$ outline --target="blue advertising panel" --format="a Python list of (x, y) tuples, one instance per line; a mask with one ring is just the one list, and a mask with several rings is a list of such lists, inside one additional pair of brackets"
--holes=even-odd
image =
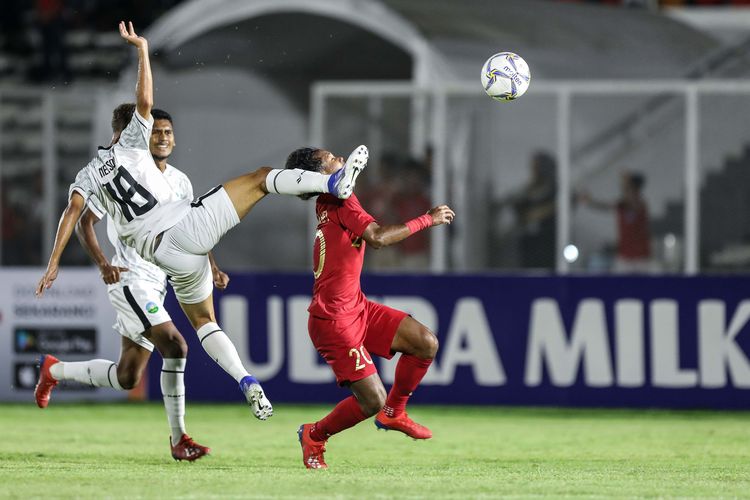
[[(750, 336), (747, 332), (750, 318), (749, 279), (741, 277), (555, 277), (368, 275), (363, 277), (363, 289), (369, 298), (407, 312), (434, 331), (440, 342), (438, 356), (411, 401), (421, 403), (694, 408), (750, 408)], [(227, 291), (215, 294), (218, 321), (234, 341), (247, 368), (262, 381), (270, 399), (277, 402), (335, 402), (346, 396), (349, 390), (337, 387), (332, 372), (314, 350), (307, 333), (307, 313), (313, 277), (305, 274), (234, 274)], [(235, 383), (204, 353), (194, 333), (171, 295), (166, 305), (189, 344), (186, 384), (188, 401), (242, 401)], [(392, 381), (397, 358), (388, 362), (377, 358), (380, 374), (387, 387)], [(159, 363), (152, 363), (149, 390), (151, 398), (159, 399)]]

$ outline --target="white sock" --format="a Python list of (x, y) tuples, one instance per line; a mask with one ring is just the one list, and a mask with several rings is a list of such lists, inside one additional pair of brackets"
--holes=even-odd
[(81, 362), (62, 362), (56, 363), (50, 367), (50, 372), (53, 377), (58, 380), (72, 380), (95, 387), (105, 387), (112, 388), (116, 390), (123, 390), (117, 378), (117, 364), (109, 360), (98, 359)]
[(198, 329), (197, 333), (202, 346), (212, 359), (218, 364), (231, 376), (239, 383), (243, 377), (250, 375), (244, 367), (235, 347), (229, 338), (216, 323), (207, 323)]
[(271, 193), (280, 194), (297, 195), (311, 193), (329, 193), (328, 182), (330, 175), (322, 174), (301, 169), (272, 169), (266, 178), (266, 184), (267, 190)]
[(171, 430), (171, 441), (173, 445), (179, 441), (182, 435), (186, 433), (184, 420), (185, 412), (185, 395), (184, 374), (186, 363), (186, 358), (164, 358), (161, 373), (160, 381), (161, 389), (168, 420)]

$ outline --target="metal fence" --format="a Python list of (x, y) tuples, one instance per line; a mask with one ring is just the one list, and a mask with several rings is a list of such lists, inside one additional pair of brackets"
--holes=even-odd
[[(459, 215), (453, 225), (424, 232), (390, 249), (368, 252), (369, 270), (417, 271), (599, 273), (621, 271), (659, 273), (742, 272), (750, 268), (750, 200), (744, 193), (750, 180), (750, 151), (743, 121), (750, 111), (750, 83), (743, 81), (702, 81), (534, 81), (527, 95), (511, 103), (497, 103), (485, 96), (476, 82), (455, 83), (426, 89), (400, 82), (320, 82), (311, 89), (310, 142), (343, 154), (362, 142), (370, 146), (371, 162), (356, 191), (364, 206), (383, 223), (399, 223), (441, 203), (449, 203)], [(66, 90), (0, 89), (0, 214), (2, 218), (1, 265), (42, 265), (51, 248), (58, 219), (72, 178), (101, 140), (102, 110), (107, 89), (77, 88)], [(625, 179), (634, 172), (646, 180), (641, 192), (647, 212), (647, 231), (638, 233), (648, 258), (634, 266), (621, 266), (623, 250), (634, 245), (624, 228), (632, 215), (621, 208)], [(66, 264), (87, 264), (83, 251), (73, 244), (63, 257)], [(309, 247), (300, 244), (286, 250), (299, 263), (309, 262)], [(254, 241), (253, 246), (269, 245), (263, 254), (277, 255), (272, 242)]]
[[(15, 87), (0, 89), (0, 215), (2, 222), (2, 244), (0, 248), (0, 264), (8, 266), (41, 265), (51, 252), (59, 216), (66, 203), (67, 189), (78, 170), (87, 162), (92, 153), (95, 98), (102, 92), (83, 88), (56, 90), (25, 89)], [(87, 264), (87, 258), (80, 248), (74, 245), (63, 256), (64, 264)]]
[[(313, 89), (311, 142), (338, 149), (366, 140), (376, 148), (368, 175), (373, 175), (378, 185), (390, 175), (407, 184), (412, 181), (410, 156), (427, 172), (431, 205), (448, 201), (459, 214), (451, 227), (432, 230), (427, 268), (432, 271), (543, 270), (561, 273), (634, 272), (656, 273), (741, 272), (750, 267), (750, 222), (743, 192), (750, 180), (750, 154), (743, 120), (750, 108), (750, 85), (743, 81), (534, 81), (527, 95), (511, 103), (495, 103), (482, 93), (476, 82), (450, 84), (426, 89), (402, 83), (320, 82)], [(634, 214), (623, 208), (624, 184), (633, 174), (645, 181), (642, 191), (646, 230), (634, 231), (646, 242), (633, 243), (628, 224)], [(383, 269), (412, 269), (413, 263), (399, 258), (381, 264)], [(633, 246), (649, 249), (642, 259), (628, 258)], [(390, 163), (400, 155), (402, 159), (395, 167)], [(384, 203), (386, 213), (395, 206)]]

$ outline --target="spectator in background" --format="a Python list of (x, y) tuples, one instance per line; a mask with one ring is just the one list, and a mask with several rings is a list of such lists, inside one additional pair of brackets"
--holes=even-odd
[[(394, 153), (384, 153), (381, 158), (380, 162), (371, 174), (377, 171), (378, 175), (372, 175), (364, 176), (359, 180), (360, 186), (357, 193), (364, 205), (370, 207), (370, 212), (379, 223), (387, 225), (399, 223), (398, 215), (393, 208), (396, 202), (396, 198), (402, 187), (402, 178), (403, 160)], [(365, 258), (368, 266), (374, 269), (392, 269), (399, 266), (397, 246), (388, 246), (376, 252), (367, 252)]]
[(4, 178), (1, 186), (0, 203), (0, 209), (2, 220), (2, 259), (0, 265), (17, 265), (21, 264), (22, 252), (20, 242), (20, 237), (23, 227), (22, 219), (16, 206), (12, 204), (9, 197), (10, 193), (8, 179)]
[[(401, 182), (400, 189), (394, 196), (392, 209), (395, 211), (397, 220), (406, 220), (414, 214), (426, 214), (431, 208), (429, 172), (423, 163), (411, 157), (403, 166), (403, 170), (399, 175)], [(399, 267), (409, 270), (425, 270), (429, 268), (429, 233), (422, 231), (409, 238), (396, 247), (399, 255)]]
[(25, 3), (24, 0), (3, 0), (3, 12), (0, 16), (0, 28), (3, 34), (2, 41), (2, 49), (13, 54), (26, 56), (30, 53), (31, 49), (25, 33), (24, 16)]
[(555, 269), (556, 225), (556, 162), (552, 155), (543, 151), (536, 151), (532, 157), (530, 165), (530, 177), (528, 182), (522, 190), (513, 200), (517, 220), (521, 228), (520, 243), (521, 265), (525, 268)]
[(43, 209), (43, 204), (39, 203), (40, 197), (37, 181), (36, 174), (22, 176), (6, 177), (2, 179), (2, 193), (0, 197), (0, 210), (2, 214), (2, 261), (0, 265), (13, 266), (37, 266), (41, 264), (42, 236), (39, 230), (42, 226), (42, 220), (39, 215)]
[(35, 0), (35, 17), (42, 41), (42, 65), (37, 76), (41, 80), (50, 80), (60, 77), (66, 82), (70, 82), (72, 77), (68, 63), (68, 59), (66, 35), (65, 10), (63, 0)]
[[(361, 180), (358, 195), (364, 205), (371, 207), (370, 212), (380, 224), (397, 224), (416, 213), (424, 214), (431, 208), (430, 185), (429, 150), (424, 163), (414, 158), (401, 157), (392, 153), (384, 154), (378, 166), (379, 180), (372, 174)], [(414, 235), (400, 244), (383, 248), (376, 252), (368, 252), (365, 257), (368, 266), (377, 269), (425, 270), (429, 268), (429, 236), (425, 231)]]
[(622, 173), (621, 187), (622, 191), (621, 198), (615, 202), (607, 202), (594, 199), (585, 191), (578, 194), (578, 201), (592, 208), (602, 210), (615, 210), (617, 219), (617, 249), (613, 271), (619, 273), (645, 273), (653, 271), (653, 263), (651, 257), (651, 239), (648, 207), (642, 195), (643, 188), (645, 184), (645, 178), (642, 174), (630, 171)]

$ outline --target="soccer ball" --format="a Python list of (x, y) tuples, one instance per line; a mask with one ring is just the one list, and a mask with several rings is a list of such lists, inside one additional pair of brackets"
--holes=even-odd
[(523, 95), (528, 89), (531, 77), (528, 65), (520, 56), (511, 52), (500, 52), (490, 57), (482, 67), (481, 80), (485, 92), (494, 99), (500, 101), (511, 101)]

